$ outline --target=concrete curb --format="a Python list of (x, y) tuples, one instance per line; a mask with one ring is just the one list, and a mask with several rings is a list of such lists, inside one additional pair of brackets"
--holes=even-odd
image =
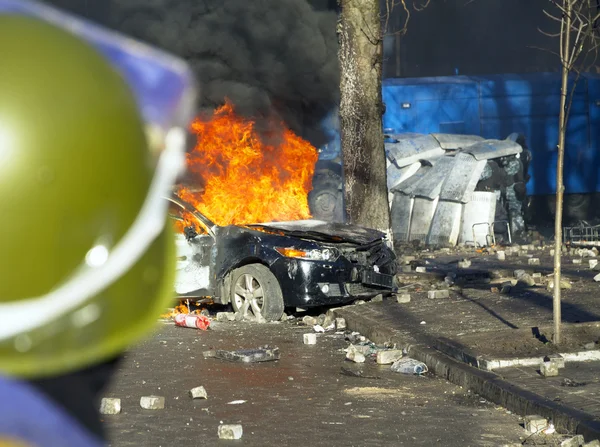
[(413, 335), (409, 335), (394, 327), (390, 323), (374, 317), (365, 312), (365, 305), (360, 306), (350, 306), (334, 309), (335, 316), (345, 318), (348, 329), (359, 332), (377, 343), (391, 342), (407, 350), (410, 356), (426, 364), (430, 371), (436, 375), (475, 393), (522, 416), (536, 414), (552, 420), (559, 431), (583, 435), (586, 440), (600, 439), (600, 421), (593, 415), (553, 401), (508, 382), (494, 372), (483, 371), (456, 360), (430, 347), (433, 343)]

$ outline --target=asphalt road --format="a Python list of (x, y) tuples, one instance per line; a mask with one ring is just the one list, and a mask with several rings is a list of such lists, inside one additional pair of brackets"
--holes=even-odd
[[(389, 367), (379, 366), (372, 360), (361, 366), (344, 360), (345, 354), (340, 350), (349, 346), (342, 335), (319, 334), (317, 345), (303, 345), (302, 334), (312, 330), (294, 322), (260, 325), (248, 323), (214, 323), (209, 331), (175, 327), (172, 322), (161, 322), (157, 334), (129, 352), (105, 397), (121, 397), (123, 410), (119, 415), (103, 416), (113, 446), (169, 446), (228, 445), (251, 446), (415, 446), (419, 445), (466, 446), (498, 446), (521, 441), (527, 437), (518, 417), (454, 385), (433, 376), (409, 376), (392, 372)], [(279, 361), (256, 364), (243, 364), (203, 357), (202, 352), (211, 349), (229, 350), (260, 347), (266, 345), (280, 347), (281, 357)], [(220, 423), (243, 425), (243, 438), (238, 441), (218, 440), (217, 430)], [(142, 410), (139, 405), (140, 396), (157, 395), (167, 398), (164, 410)], [(188, 394), (189, 389), (202, 385), (208, 392), (208, 400), (192, 400)], [(363, 369), (363, 374), (377, 378), (352, 377), (341, 374), (341, 367)], [(230, 404), (237, 400), (245, 403)]]

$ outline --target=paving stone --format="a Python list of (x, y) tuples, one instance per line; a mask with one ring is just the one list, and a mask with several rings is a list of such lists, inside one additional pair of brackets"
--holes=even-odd
[(192, 399), (207, 399), (208, 397), (207, 393), (204, 387), (203, 386), (199, 386), (190, 390), (189, 393)]
[(143, 409), (154, 410), (164, 409), (165, 403), (165, 398), (161, 396), (143, 396), (140, 400), (140, 405)]
[(600, 274), (596, 274), (598, 275), (594, 276), (594, 281), (599, 282), (600, 282)]
[(397, 302), (401, 304), (408, 303), (411, 301), (411, 295), (409, 294), (400, 294), (395, 298), (397, 298)]
[(540, 265), (540, 259), (538, 258), (532, 258), (528, 259), (528, 265)]
[(303, 334), (303, 340), (304, 344), (312, 345), (316, 344), (317, 338), (315, 333), (306, 333), (308, 334)]
[(356, 346), (352, 345), (350, 345), (347, 351), (346, 358), (356, 363), (364, 363), (366, 359), (364, 354), (360, 352), (359, 351)]
[(524, 417), (524, 426), (525, 430), (529, 433), (537, 433), (546, 428), (548, 424), (547, 420), (541, 416), (537, 415), (528, 415)]
[(445, 298), (449, 298), (449, 291), (447, 290), (432, 290), (428, 291), (428, 298), (433, 299)]
[(403, 350), (383, 350), (377, 352), (377, 360), (376, 360), (378, 364), (391, 364), (403, 357)]
[(242, 425), (237, 424), (233, 425), (227, 424), (219, 425), (218, 430), (218, 436), (220, 439), (233, 440), (241, 439), (243, 434), (243, 429)]
[(550, 361), (546, 361), (540, 364), (540, 373), (545, 377), (551, 377), (558, 376), (558, 364), (554, 362)]
[(343, 318), (336, 318), (335, 321), (335, 326), (337, 330), (346, 329), (347, 325), (346, 324), (346, 320)]
[(589, 268), (592, 269), (593, 269), (598, 265), (599, 261), (596, 259), (590, 259), (589, 262)]
[(102, 398), (100, 406), (100, 414), (107, 415), (113, 415), (121, 413), (121, 399), (117, 398)]
[(565, 359), (559, 354), (551, 354), (544, 360), (549, 361), (555, 363), (557, 366), (557, 368), (564, 368), (565, 366)]
[(582, 264), (582, 259), (573, 259), (572, 262), (574, 264)]
[(415, 271), (418, 273), (425, 273), (427, 272), (427, 268), (422, 266), (417, 266), (419, 267), (416, 267)]
[(500, 261), (505, 261), (506, 257), (506, 255), (505, 251), (498, 251), (497, 254), (497, 259)]

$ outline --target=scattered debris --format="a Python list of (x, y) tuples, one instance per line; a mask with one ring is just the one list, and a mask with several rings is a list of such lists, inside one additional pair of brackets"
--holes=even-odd
[(541, 416), (537, 415), (528, 415), (524, 417), (524, 427), (527, 432), (533, 434), (538, 433), (548, 427), (548, 421)]
[(447, 290), (431, 290), (429, 291), (428, 292), (428, 298), (432, 299), (449, 298), (449, 291)]
[(202, 315), (177, 314), (174, 318), (175, 324), (182, 327), (196, 328), (202, 330), (207, 330), (210, 325), (210, 320), (206, 316)]
[(584, 386), (588, 383), (582, 382), (578, 382), (574, 380), (567, 378), (563, 378), (562, 383), (561, 381), (561, 386), (570, 387), (579, 387)]
[(411, 358), (405, 357), (394, 362), (391, 367), (392, 371), (405, 374), (413, 374), (420, 375), (427, 372), (428, 370), (427, 366), (423, 363)]
[(312, 345), (316, 344), (317, 340), (316, 334), (314, 333), (306, 333), (308, 334), (303, 334), (303, 340), (304, 344), (311, 345)]
[(271, 361), (279, 360), (280, 356), (279, 347), (271, 348), (266, 346), (255, 349), (243, 349), (234, 351), (218, 350), (215, 351), (215, 357), (225, 360), (246, 363), (253, 363)]
[(115, 415), (121, 413), (121, 399), (117, 398), (102, 398), (100, 406), (100, 414), (107, 415)]
[(400, 304), (409, 303), (411, 300), (411, 295), (409, 294), (400, 294), (396, 296), (397, 300), (398, 303)]
[(207, 399), (208, 397), (207, 393), (204, 387), (203, 386), (199, 386), (190, 390), (189, 393), (192, 399)]
[(551, 377), (558, 376), (558, 364), (554, 362), (550, 361), (545, 361), (540, 364), (540, 373), (545, 377)]
[(141, 408), (151, 410), (155, 410), (164, 409), (165, 405), (165, 398), (161, 396), (143, 396), (140, 400), (140, 404)]
[(343, 318), (336, 318), (335, 321), (335, 328), (338, 330), (346, 329), (346, 320)]
[(218, 312), (216, 315), (216, 319), (218, 322), (222, 322), (235, 321), (236, 317), (234, 312)]
[(392, 364), (399, 360), (403, 357), (403, 350), (381, 350), (377, 352), (377, 356), (376, 360), (378, 364)]
[(242, 404), (248, 402), (245, 400), (235, 400), (227, 403), (230, 405), (237, 405)]
[(540, 265), (540, 259), (538, 258), (529, 258), (528, 261), (528, 265)]
[(355, 346), (351, 344), (347, 350), (346, 359), (350, 360), (356, 363), (364, 363), (366, 359), (364, 354)]
[(237, 424), (235, 425), (219, 425), (218, 430), (218, 438), (223, 439), (232, 440), (241, 439), (243, 434), (243, 430), (242, 425)]

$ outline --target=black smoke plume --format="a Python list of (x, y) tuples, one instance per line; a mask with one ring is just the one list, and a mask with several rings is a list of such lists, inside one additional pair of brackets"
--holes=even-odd
[(238, 113), (255, 118), (279, 115), (292, 130), (317, 145), (322, 142), (319, 124), (324, 116), (334, 107), (338, 100), (338, 81), (337, 42), (335, 32), (336, 14), (327, 10), (327, 2), (320, 1), (316, 8), (304, 0), (113, 0), (111, 14), (112, 27), (128, 34), (166, 49), (187, 59), (196, 73), (201, 85), (201, 108), (211, 110), (220, 105), (228, 98), (233, 102)]

